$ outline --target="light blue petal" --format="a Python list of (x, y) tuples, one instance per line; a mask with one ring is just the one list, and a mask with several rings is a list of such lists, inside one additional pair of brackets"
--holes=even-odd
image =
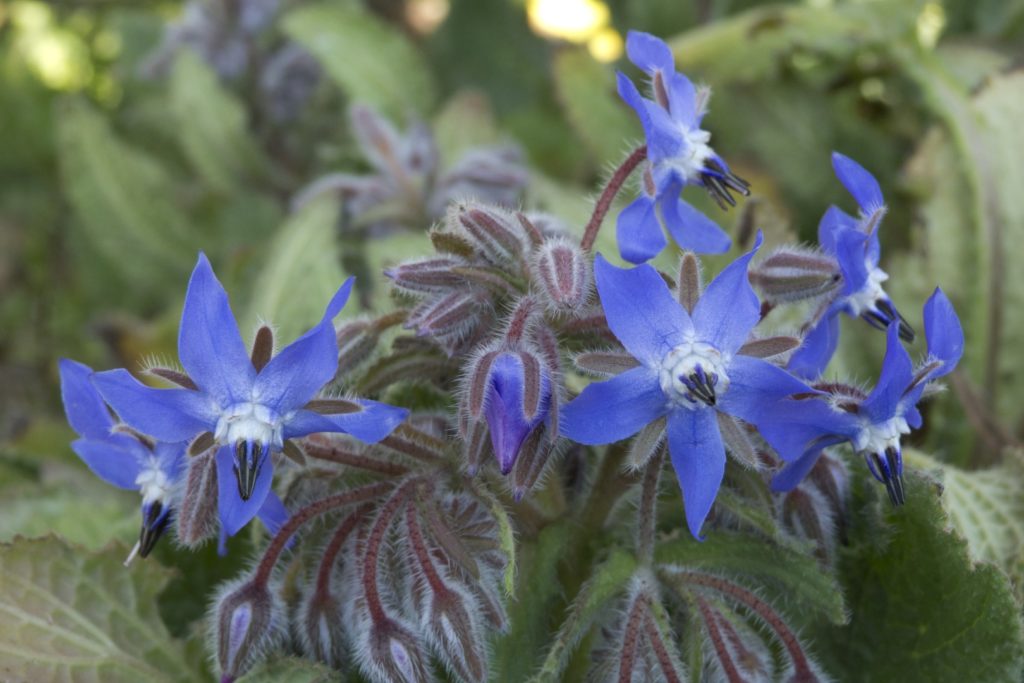
[(267, 495), (262, 506), (256, 514), (272, 536), (276, 535), (280, 529), (288, 520), (290, 515), (287, 509), (276, 493), (270, 491)]
[(868, 241), (867, 236), (858, 229), (841, 231), (836, 234), (836, 256), (844, 282), (843, 294), (848, 296), (859, 292), (867, 282), (868, 277), (867, 249)]
[(234, 460), (233, 447), (229, 445), (220, 448), (216, 455), (218, 487), (218, 507), (221, 526), (228, 537), (233, 536), (247, 524), (259, 512), (267, 498), (272, 483), (273, 467), (272, 459), (268, 452), (258, 475), (251, 497), (247, 501), (243, 501), (239, 492), (236, 475), (234, 471)]
[(128, 490), (137, 489), (135, 482), (140, 472), (140, 457), (146, 455), (145, 447), (130, 437), (125, 436), (120, 439), (106, 439), (102, 440), (80, 439), (72, 442), (71, 446), (74, 451), (87, 465), (94, 474), (104, 481), (119, 488)]
[(182, 315), (178, 342), (179, 358), (185, 370), (198, 387), (215, 398), (220, 405), (225, 406), (248, 398), (256, 374), (232, 313), (226, 292), (214, 273), (205, 254), (200, 254), (189, 283)]
[(628, 57), (638, 68), (650, 74), (656, 70), (660, 70), (666, 73), (672, 73), (674, 69), (674, 58), (669, 48), (665, 42), (652, 34), (636, 31), (627, 32), (626, 48)]
[(360, 399), (355, 401), (362, 405), (364, 410), (360, 412), (335, 415), (325, 415), (307, 410), (296, 411), (284, 424), (283, 439), (297, 438), (315, 433), (344, 433), (349, 434), (366, 443), (375, 443), (387, 436), (408, 417), (409, 410), (366, 399)]
[(168, 478), (172, 482), (178, 481), (186, 471), (188, 458), (187, 454), (188, 442), (181, 442), (173, 443), (158, 441), (155, 446), (155, 454), (158, 460), (160, 469)]
[(655, 204), (654, 200), (642, 194), (623, 210), (618, 216), (616, 232), (620, 253), (623, 259), (634, 264), (643, 263), (658, 255), (665, 247), (667, 242), (655, 211)]
[(832, 153), (832, 162), (836, 175), (857, 202), (863, 214), (868, 216), (884, 206), (884, 200), (879, 185), (873, 175), (856, 162), (849, 158), (837, 152)]
[(819, 443), (835, 443), (834, 439), (846, 440), (855, 436), (860, 428), (859, 420), (855, 415), (834, 409), (826, 401), (818, 399), (792, 400), (788, 399), (779, 402), (766, 411), (759, 421), (758, 428), (762, 436), (784, 461), (794, 461), (802, 457), (809, 448), (820, 448)]
[(125, 423), (142, 433), (159, 440), (172, 442), (187, 441), (206, 431), (214, 431), (219, 415), (218, 409), (209, 397), (199, 392), (183, 389), (156, 389), (143, 385), (123, 368), (94, 374), (92, 380), (99, 393)]
[(829, 363), (838, 345), (840, 330), (839, 318), (836, 312), (829, 310), (824, 316), (805, 336), (801, 347), (797, 349), (791, 357), (787, 367), (794, 374), (809, 380), (816, 380), (822, 375)]
[(333, 379), (338, 367), (338, 349), (336, 335), (332, 320), (343, 308), (350, 294), (354, 278), (349, 278), (339, 289), (330, 302), (320, 323), (289, 345), (273, 358), (259, 374), (255, 381), (254, 395), (257, 401), (283, 414), (299, 408), (315, 396), (320, 389)]
[(85, 365), (68, 359), (60, 359), (59, 364), (62, 398), (68, 421), (75, 432), (84, 437), (101, 439), (107, 437), (115, 423), (103, 400), (91, 382), (90, 377), (93, 373), (92, 369)]
[(669, 408), (667, 399), (661, 389), (656, 372), (645, 367), (638, 367), (629, 370), (609, 380), (590, 384), (582, 393), (563, 408), (560, 417), (560, 430), (563, 435), (579, 443), (594, 445), (612, 443), (632, 436), (649, 423), (665, 415)]
[(857, 220), (836, 206), (832, 205), (825, 212), (818, 226), (818, 236), (819, 244), (824, 251), (834, 256), (836, 252), (836, 235), (844, 231), (858, 229)]
[(861, 405), (861, 413), (869, 418), (872, 422), (879, 423), (889, 419), (896, 414), (898, 406), (913, 378), (913, 364), (899, 337), (899, 324), (895, 322), (889, 325), (887, 332), (887, 346), (879, 381), (874, 389)]
[(825, 448), (842, 442), (846, 439), (842, 437), (834, 437), (822, 441), (795, 460), (787, 463), (773, 478), (771, 482), (771, 490), (778, 492), (787, 492), (795, 488), (807, 475), (813, 468)]
[(727, 390), (719, 397), (718, 406), (722, 411), (755, 425), (760, 423), (765, 412), (773, 407), (780, 399), (796, 394), (817, 393), (813, 389), (786, 371), (759, 358), (736, 355), (727, 368), (730, 384)]
[(522, 361), (516, 356), (509, 353), (503, 353), (497, 357), (491, 367), (486, 398), (485, 413), (489, 428), (492, 445), (502, 474), (508, 474), (514, 465), (522, 444), (533, 429), (546, 419), (551, 392), (550, 383), (545, 374), (541, 374), (540, 398), (537, 411), (532, 419), (528, 419), (524, 411), (525, 373)]
[(941, 289), (937, 288), (925, 304), (923, 314), (926, 340), (929, 358), (940, 361), (942, 365), (932, 373), (930, 379), (934, 379), (950, 373), (962, 357), (964, 349), (964, 333), (959, 319), (951, 303)]
[(609, 327), (619, 340), (634, 357), (649, 365), (657, 365), (672, 348), (681, 344), (692, 334), (694, 327), (689, 315), (673, 296), (665, 282), (653, 267), (644, 264), (631, 269), (623, 269), (612, 266), (599, 253), (595, 260), (595, 282)]
[(617, 86), (619, 95), (637, 113), (643, 128), (648, 148), (648, 157), (654, 162), (671, 156), (678, 151), (682, 140), (681, 134), (675, 127), (667, 113), (661, 107), (642, 96), (632, 81), (620, 71), (617, 75)]
[(696, 90), (689, 78), (680, 73), (676, 72), (667, 77), (666, 84), (668, 91), (669, 107), (671, 117), (691, 129), (697, 128), (699, 124), (696, 108)]
[(747, 341), (751, 331), (760, 320), (761, 314), (760, 302), (750, 283), (748, 273), (749, 262), (762, 244), (763, 238), (760, 232), (752, 250), (729, 264), (708, 286), (699, 299), (693, 311), (693, 323), (696, 330), (697, 339), (711, 344), (724, 354), (732, 355)]
[(678, 196), (682, 188), (678, 183), (673, 183), (660, 198), (660, 205), (665, 224), (676, 243), (681, 247), (699, 254), (714, 254), (725, 253), (731, 248), (731, 239), (716, 223)]
[(697, 540), (703, 540), (700, 530), (712, 507), (724, 475), (726, 455), (717, 421), (716, 411), (712, 409), (691, 410), (680, 408), (669, 412), (667, 430), (670, 455), (683, 495), (686, 518), (690, 532)]

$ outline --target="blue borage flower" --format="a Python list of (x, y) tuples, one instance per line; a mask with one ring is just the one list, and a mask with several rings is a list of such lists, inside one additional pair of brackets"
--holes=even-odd
[(707, 88), (696, 88), (686, 76), (675, 71), (673, 53), (663, 41), (647, 33), (630, 32), (627, 37), (627, 53), (631, 61), (650, 77), (653, 100), (644, 98), (631, 80), (620, 72), (617, 77), (619, 95), (637, 112), (644, 130), (649, 162), (644, 169), (641, 194), (617, 218), (617, 238), (622, 257), (633, 263), (642, 263), (656, 256), (667, 244), (655, 209), (658, 208), (669, 232), (681, 247), (700, 253), (724, 253), (730, 248), (731, 240), (714, 222), (679, 197), (685, 185), (702, 185), (722, 208), (735, 204), (732, 192), (749, 195), (749, 184), (732, 173), (722, 158), (709, 146), (710, 133), (700, 128), (710, 94)]
[(821, 375), (836, 350), (838, 342), (840, 313), (862, 318), (874, 327), (884, 330), (894, 321), (898, 322), (900, 336), (909, 342), (914, 339), (914, 331), (899, 313), (882, 287), (888, 276), (879, 266), (880, 248), (878, 229), (886, 208), (878, 182), (868, 171), (851, 159), (839, 153), (833, 153), (832, 162), (836, 175), (857, 202), (859, 209), (859, 218), (855, 218), (834, 206), (829, 207), (819, 225), (819, 243), (824, 252), (835, 258), (842, 277), (842, 286), (836, 292), (832, 301), (824, 306), (818, 320), (806, 335), (803, 346), (793, 355), (788, 366), (790, 370), (806, 378), (814, 379)]
[(282, 450), (286, 440), (318, 432), (348, 433), (365, 442), (380, 441), (405, 419), (408, 411), (365, 399), (346, 403), (357, 412), (322, 414), (325, 406), (310, 403), (333, 378), (338, 364), (338, 347), (332, 319), (342, 310), (350, 294), (353, 279), (346, 281), (330, 301), (319, 324), (257, 368), (247, 353), (224, 290), (205, 256), (201, 253), (188, 286), (178, 339), (179, 359), (196, 389), (155, 389), (143, 385), (122, 369), (98, 373), (92, 379), (101, 394), (128, 425), (155, 438), (173, 442), (188, 440), (211, 431), (217, 444), (218, 507), (223, 532), (232, 536), (258, 514), (273, 532), (288, 515), (271, 490), (273, 465), (270, 453)]
[(148, 555), (171, 522), (179, 494), (178, 484), (185, 469), (187, 442), (154, 442), (123, 428), (115, 419), (90, 381), (93, 370), (86, 365), (62, 358), (59, 363), (62, 398), (68, 421), (80, 438), (71, 444), (74, 451), (98, 477), (110, 484), (122, 489), (139, 491), (142, 497), (141, 509), (142, 519), (139, 541), (134, 551), (144, 558)]
[(653, 421), (666, 416), (670, 456), (682, 490), (689, 529), (696, 538), (719, 490), (725, 467), (725, 451), (716, 413), (722, 412), (760, 427), (765, 410), (787, 395), (815, 391), (780, 368), (765, 361), (737, 353), (760, 318), (760, 303), (748, 280), (748, 266), (762, 239), (759, 233), (755, 248), (729, 265), (711, 282), (690, 314), (676, 301), (662, 277), (648, 264), (627, 271), (610, 265), (599, 254), (595, 263), (595, 278), (602, 305), (611, 331), (640, 365), (609, 380), (591, 384), (563, 409), (562, 434), (583, 444), (605, 444), (628, 438)]
[(952, 371), (963, 354), (964, 339), (961, 324), (950, 302), (940, 289), (936, 289), (925, 305), (923, 314), (928, 355), (916, 369), (900, 341), (900, 326), (897, 320), (889, 324), (886, 353), (878, 383), (872, 392), (866, 395), (849, 387), (826, 385), (821, 388), (831, 389), (827, 398), (809, 397), (804, 400), (788, 399), (777, 404), (769, 411), (769, 418), (760, 426), (762, 435), (788, 464), (772, 480), (774, 490), (787, 491), (793, 489), (811, 469), (824, 448), (848, 441), (864, 457), (873, 475), (884, 484), (893, 503), (904, 503), (903, 467), (900, 437), (921, 426), (922, 418), (917, 406), (927, 385)]

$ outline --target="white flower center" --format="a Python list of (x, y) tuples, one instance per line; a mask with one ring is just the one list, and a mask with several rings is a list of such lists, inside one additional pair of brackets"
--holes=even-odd
[(158, 502), (164, 503), (169, 497), (172, 485), (167, 476), (159, 467), (159, 460), (155, 457), (151, 457), (146, 467), (141, 470), (135, 481), (143, 498), (143, 504)]
[(662, 360), (659, 372), (660, 385), (665, 395), (675, 404), (692, 409), (715, 405), (718, 397), (725, 393), (729, 385), (729, 378), (725, 371), (727, 362), (716, 348), (704, 342), (688, 342), (672, 349)]
[(859, 317), (862, 313), (876, 309), (876, 302), (887, 297), (881, 285), (889, 276), (881, 269), (869, 266), (868, 278), (860, 290), (849, 295), (846, 299), (846, 303), (850, 306), (851, 314), (855, 317)]
[(699, 128), (689, 128), (680, 123), (679, 129), (685, 141), (683, 153), (665, 161), (665, 164), (675, 170), (688, 182), (696, 181), (705, 167), (707, 160), (714, 155), (714, 151), (708, 144), (711, 137), (710, 133)]
[(249, 402), (232, 405), (225, 410), (218, 421), (214, 436), (219, 443), (234, 444), (240, 442), (257, 442), (268, 445), (275, 449), (283, 448), (282, 427), (283, 417), (261, 404)]
[(900, 451), (900, 440), (902, 435), (910, 433), (911, 430), (905, 418), (901, 416), (897, 416), (879, 424), (864, 423), (856, 437), (853, 444), (857, 452), (881, 454), (890, 448)]

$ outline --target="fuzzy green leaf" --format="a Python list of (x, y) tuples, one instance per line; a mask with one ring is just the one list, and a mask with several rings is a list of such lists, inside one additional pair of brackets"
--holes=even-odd
[(151, 564), (126, 568), (122, 564), (128, 549), (116, 545), (93, 554), (53, 537), (35, 540), (16, 539), (13, 543), (0, 545), (0, 675), (6, 680), (124, 683), (194, 681), (198, 673), (190, 667), (181, 642), (172, 638), (158, 617), (156, 598), (171, 573)]
[(339, 672), (325, 665), (307, 660), (294, 657), (280, 657), (264, 663), (238, 680), (238, 683), (333, 683), (346, 679), (339, 677)]
[(388, 117), (399, 118), (413, 112), (424, 114), (429, 111), (434, 99), (434, 85), (425, 61), (414, 46), (398, 29), (383, 22), (355, 3), (330, 3), (304, 5), (286, 15), (283, 22), (285, 32), (316, 56), (327, 74), (351, 99), (373, 105)]

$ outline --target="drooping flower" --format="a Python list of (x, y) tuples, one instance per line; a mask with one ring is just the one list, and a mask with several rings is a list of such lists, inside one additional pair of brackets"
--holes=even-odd
[(695, 87), (685, 75), (676, 72), (671, 51), (663, 41), (647, 33), (629, 32), (626, 45), (629, 59), (650, 77), (652, 99), (643, 97), (633, 82), (622, 73), (618, 73), (618, 91), (623, 100), (633, 108), (641, 120), (647, 145), (648, 162), (643, 170), (641, 194), (617, 218), (617, 238), (622, 257), (633, 263), (642, 263), (655, 256), (667, 245), (658, 216), (658, 209), (670, 234), (681, 247), (700, 253), (723, 253), (729, 250), (731, 240), (713, 221), (679, 197), (686, 185), (702, 185), (721, 208), (736, 205), (732, 192), (749, 195), (749, 184), (731, 172), (727, 164), (710, 146), (710, 133), (700, 128), (710, 95), (709, 89)]
[(71, 444), (74, 451), (99, 478), (116, 487), (128, 490), (138, 490), (142, 497), (141, 508), (142, 522), (136, 552), (142, 557), (146, 557), (172, 521), (179, 493), (177, 487), (185, 468), (187, 443), (152, 441), (123, 427), (114, 417), (90, 381), (93, 370), (83, 364), (62, 358), (59, 363), (62, 399), (69, 423), (80, 437)]
[(273, 467), (271, 453), (283, 450), (287, 440), (318, 432), (344, 432), (366, 442), (376, 442), (388, 435), (407, 416), (407, 410), (372, 401), (317, 398), (320, 391), (333, 379), (338, 363), (338, 345), (332, 321), (346, 303), (353, 281), (347, 280), (329, 302), (321, 322), (271, 358), (270, 328), (262, 328), (250, 359), (232, 314), (226, 293), (205, 256), (201, 254), (191, 277), (183, 311), (178, 343), (179, 359), (187, 374), (180, 389), (155, 389), (143, 385), (122, 369), (95, 374), (93, 380), (102, 395), (126, 423), (142, 432), (167, 441), (189, 440), (209, 431), (217, 445), (218, 506), (223, 530), (233, 536), (269, 501)]
[(738, 353), (760, 318), (760, 304), (748, 280), (748, 264), (761, 243), (760, 235), (754, 250), (734, 261), (711, 282), (690, 313), (676, 301), (660, 274), (647, 264), (626, 271), (610, 265), (599, 254), (595, 264), (595, 277), (600, 298), (611, 331), (640, 365), (606, 381), (592, 384), (562, 410), (562, 434), (583, 444), (605, 444), (628, 438), (653, 421), (666, 416), (670, 456), (683, 493), (687, 520), (691, 533), (697, 538), (719, 489), (725, 470), (725, 450), (717, 416), (720, 412), (758, 426), (766, 409), (787, 395), (814, 391), (779, 367), (757, 358)]
[(775, 490), (788, 491), (795, 487), (811, 469), (825, 447), (846, 442), (863, 455), (872, 474), (885, 485), (892, 504), (903, 504), (905, 497), (904, 492), (901, 436), (921, 426), (922, 418), (917, 406), (927, 385), (952, 371), (962, 355), (964, 340), (961, 324), (950, 302), (940, 289), (936, 289), (923, 308), (928, 355), (915, 369), (900, 340), (900, 323), (894, 320), (888, 327), (887, 349), (878, 383), (868, 395), (851, 387), (828, 385), (821, 387), (830, 393), (826, 398), (812, 397), (802, 400), (786, 400), (774, 406), (761, 429), (762, 435), (787, 463), (771, 484)]
[(815, 379), (822, 373), (836, 350), (839, 334), (839, 313), (845, 313), (853, 317), (860, 317), (876, 328), (884, 330), (894, 321), (898, 322), (900, 336), (907, 341), (913, 341), (914, 332), (897, 310), (881, 285), (889, 275), (879, 268), (880, 252), (878, 229), (886, 210), (879, 184), (869, 172), (850, 158), (834, 152), (832, 161), (835, 174), (857, 202), (860, 216), (856, 219), (833, 205), (827, 210), (819, 225), (819, 244), (824, 253), (835, 259), (842, 277), (841, 286), (835, 289), (832, 299), (822, 306), (818, 319), (806, 335), (803, 346), (794, 354), (788, 366), (790, 370), (806, 378)]

